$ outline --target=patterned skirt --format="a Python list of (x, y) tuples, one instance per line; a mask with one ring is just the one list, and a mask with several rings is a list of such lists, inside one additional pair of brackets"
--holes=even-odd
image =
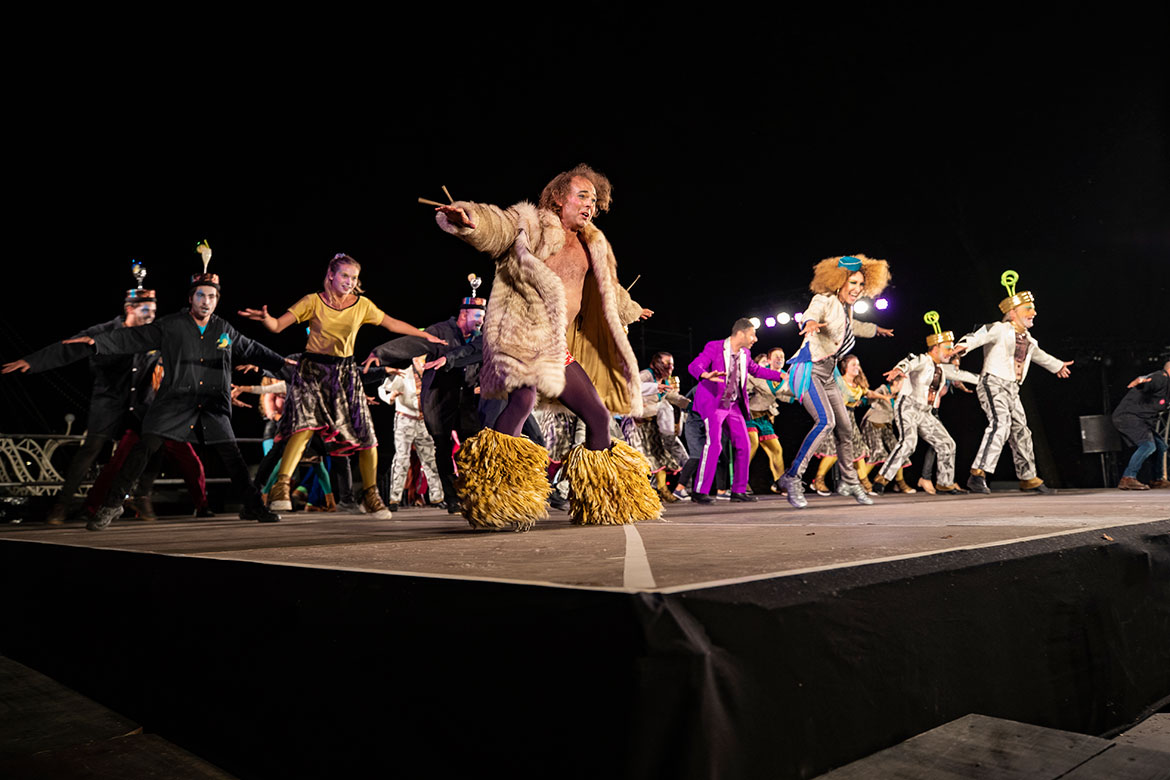
[(550, 460), (559, 463), (565, 461), (577, 438), (578, 417), (570, 412), (566, 411), (557, 411), (550, 408), (537, 408), (533, 413), (535, 419), (540, 428), (543, 435)]
[(359, 371), (351, 357), (341, 358), (304, 352), (293, 379), (289, 382), (285, 405), (277, 439), (283, 439), (295, 433), (307, 430), (317, 431), (337, 455), (377, 447), (377, 441)]
[(664, 438), (658, 427), (656, 417), (637, 419), (635, 424), (626, 437), (628, 443), (645, 457), (650, 464), (651, 472), (654, 473), (664, 469), (671, 473), (679, 471), (681, 467), (676, 455), (672, 453), (668, 443)]
[[(855, 462), (864, 458), (868, 461), (870, 450), (861, 436), (860, 427), (855, 421), (851, 420), (852, 426), (852, 448)], [(819, 447), (811, 454), (816, 457), (837, 457), (835, 433), (831, 433), (824, 437)]]
[[(861, 435), (868, 449), (867, 463), (876, 465), (884, 462), (896, 447), (898, 442), (898, 437), (893, 423), (872, 423), (863, 421), (861, 425)], [(910, 465), (909, 462), (902, 465)]]

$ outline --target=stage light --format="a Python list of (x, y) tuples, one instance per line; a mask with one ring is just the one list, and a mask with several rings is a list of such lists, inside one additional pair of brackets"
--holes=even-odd
[(768, 316), (764, 322), (765, 326), (771, 328), (776, 326), (777, 322), (774, 317)]
[(793, 320), (797, 323), (802, 322), (803, 318), (803, 312), (798, 312), (793, 315)]
[(884, 298), (877, 298), (874, 304), (876, 309), (884, 311), (888, 308), (889, 304), (888, 300)]
[(855, 313), (864, 313), (869, 310), (869, 302), (865, 300), (858, 300), (854, 305), (853, 309)]
[(758, 329), (760, 327), (761, 323), (758, 317), (752, 317), (748, 319), (752, 324), (754, 328)]
[(776, 320), (779, 324), (784, 325), (789, 323), (792, 319), (791, 315), (786, 312), (782, 312), (777, 315)]

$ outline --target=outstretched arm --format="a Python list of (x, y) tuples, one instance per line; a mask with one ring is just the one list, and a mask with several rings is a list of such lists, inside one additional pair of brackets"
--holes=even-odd
[(1033, 350), (1032, 361), (1053, 373), (1059, 378), (1067, 378), (1071, 373), (1069, 368), (1075, 361), (1063, 361), (1045, 352), (1038, 347)]
[(3, 373), (10, 373), (14, 371), (37, 373), (62, 367), (96, 354), (91, 347), (94, 336), (115, 330), (111, 322), (86, 328), (69, 339), (49, 345), (18, 360), (7, 363), (3, 366)]
[(254, 321), (260, 322), (270, 331), (274, 333), (278, 333), (293, 325), (296, 321), (296, 317), (292, 313), (287, 311), (278, 318), (273, 317), (269, 314), (266, 304), (259, 309), (246, 309), (238, 311), (238, 315)]
[(435, 335), (415, 327), (388, 315), (384, 315), (380, 325), (391, 332), (403, 335), (407, 335), (419, 337), (430, 343), (443, 345), (447, 344), (446, 340), (442, 339)]
[(493, 205), (462, 201), (436, 208), (436, 221), (441, 229), (464, 240), (478, 250), (497, 258), (503, 255), (515, 241), (519, 230), (519, 214), (512, 208), (505, 210)]

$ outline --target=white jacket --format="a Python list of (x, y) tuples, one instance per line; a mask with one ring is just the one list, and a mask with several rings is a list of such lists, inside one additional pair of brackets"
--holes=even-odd
[[(846, 315), (844, 306), (836, 295), (816, 294), (803, 314), (803, 320), (814, 320), (822, 323), (822, 327), (815, 333), (810, 333), (805, 336), (805, 341), (809, 346), (812, 361), (817, 362), (835, 354), (841, 347), (844, 340)], [(877, 327), (874, 323), (856, 320), (849, 312), (852, 319), (852, 332), (856, 338), (874, 338), (877, 334)]]
[[(983, 326), (972, 333), (966, 334), (956, 342), (956, 348), (964, 347), (967, 352), (976, 347), (982, 346), (984, 350), (981, 374), (990, 374), (1006, 381), (1016, 381), (1015, 362), (1015, 349), (1016, 331), (1011, 322), (1002, 321)], [(1063, 361), (1041, 350), (1037, 342), (1030, 334), (1025, 334), (1030, 345), (1023, 364), (1019, 381), (1023, 382), (1027, 375), (1030, 364), (1034, 362), (1053, 373), (1058, 372), (1063, 366)]]
[[(928, 405), (929, 389), (933, 379), (936, 365), (942, 369), (944, 381), (962, 381), (974, 384), (978, 382), (979, 376), (956, 367), (948, 363), (936, 364), (929, 354), (915, 355), (911, 353), (894, 367), (906, 375), (898, 395), (899, 400), (908, 397), (923, 405)], [(941, 393), (935, 396), (933, 406), (937, 408), (941, 399)]]

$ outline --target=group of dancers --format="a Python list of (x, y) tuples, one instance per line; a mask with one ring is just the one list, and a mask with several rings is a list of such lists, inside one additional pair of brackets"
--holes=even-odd
[[(435, 205), (437, 226), (495, 259), (495, 276), (489, 301), (469, 297), (481, 335), (477, 396), (498, 409), (489, 425), (459, 441), (457, 478), (445, 480), (446, 497), (475, 528), (526, 530), (549, 514), (549, 451), (522, 434), (535, 408), (567, 410), (583, 424), (583, 436), (563, 458), (569, 515), (576, 524), (624, 524), (660, 517), (662, 505), (645, 456), (610, 431), (613, 418), (644, 419), (643, 386), (662, 383), (658, 370), (641, 376), (627, 334), (627, 325), (651, 316), (618, 281), (615, 251), (593, 221), (611, 205), (611, 185), (605, 176), (583, 164), (548, 182), (536, 205), (524, 201), (507, 208), (466, 201)], [(362, 365), (352, 354), (358, 329), (369, 323), (454, 355), (471, 337), (452, 320), (447, 339), (390, 316), (361, 294), (359, 262), (339, 253), (328, 264), (322, 290), (306, 295), (277, 317), (266, 307), (238, 311), (275, 334), (299, 322), (308, 325), (308, 344), (294, 361), (243, 335), (215, 313), (222, 283), (208, 268), (211, 249), (202, 243), (203, 271), (190, 277), (187, 309), (154, 320), (155, 294), (140, 287), (128, 293), (124, 317), (4, 366), (4, 371), (46, 370), (85, 357), (97, 361), (157, 355), (153, 400), (135, 427), (139, 432), (88, 528), (101, 531), (122, 513), (123, 501), (160, 450), (200, 442), (220, 456), (242, 501), (241, 518), (270, 522), (290, 507), (290, 480), (311, 438), (318, 435), (335, 454), (356, 454), (361, 478), (361, 510), (378, 519), (392, 516), (377, 488), (377, 444), (363, 380), (378, 350)], [(757, 338), (751, 321), (739, 320), (728, 338), (708, 343), (688, 367), (697, 384), (692, 412), (703, 424), (704, 441), (691, 496), (700, 501), (710, 492), (725, 430), (736, 449), (731, 499), (749, 502), (747, 462), (754, 447), (775, 438), (749, 406), (749, 379), (790, 393), (815, 422), (775, 486), (795, 508), (807, 507), (802, 476), (813, 454), (835, 454), (840, 474), (836, 492), (867, 505), (899, 476), (921, 436), (936, 453), (938, 492), (959, 492), (953, 440), (935, 414), (946, 381), (971, 381), (989, 421), (965, 487), (985, 494), (1005, 443), (1010, 446), (1021, 491), (1051, 492), (1037, 474), (1031, 439), (1018, 391), (1033, 362), (1065, 379), (1072, 364), (1045, 353), (1030, 334), (1037, 313), (1033, 294), (1015, 291), (1015, 272), (1003, 275), (1009, 294), (1000, 304), (1002, 319), (957, 339), (931, 316), (925, 352), (908, 356), (886, 374), (897, 394), (875, 393), (896, 416), (896, 427), (874, 425), (889, 452), (871, 483), (857, 470), (855, 448), (862, 444), (837, 377), (853, 371), (855, 339), (894, 335), (892, 331), (853, 318), (858, 298), (878, 296), (890, 279), (889, 263), (858, 254), (827, 258), (816, 264), (800, 332), (804, 342), (792, 359), (756, 362), (748, 351)], [(289, 376), (278, 436), (284, 449), (266, 503), (248, 473), (231, 428), (232, 368), (244, 363)], [(419, 358), (391, 396), (417, 398), (426, 374), (443, 363)], [(978, 376), (954, 368), (951, 357), (983, 347), (983, 369)], [(408, 406), (398, 411), (417, 421), (423, 409)]]

